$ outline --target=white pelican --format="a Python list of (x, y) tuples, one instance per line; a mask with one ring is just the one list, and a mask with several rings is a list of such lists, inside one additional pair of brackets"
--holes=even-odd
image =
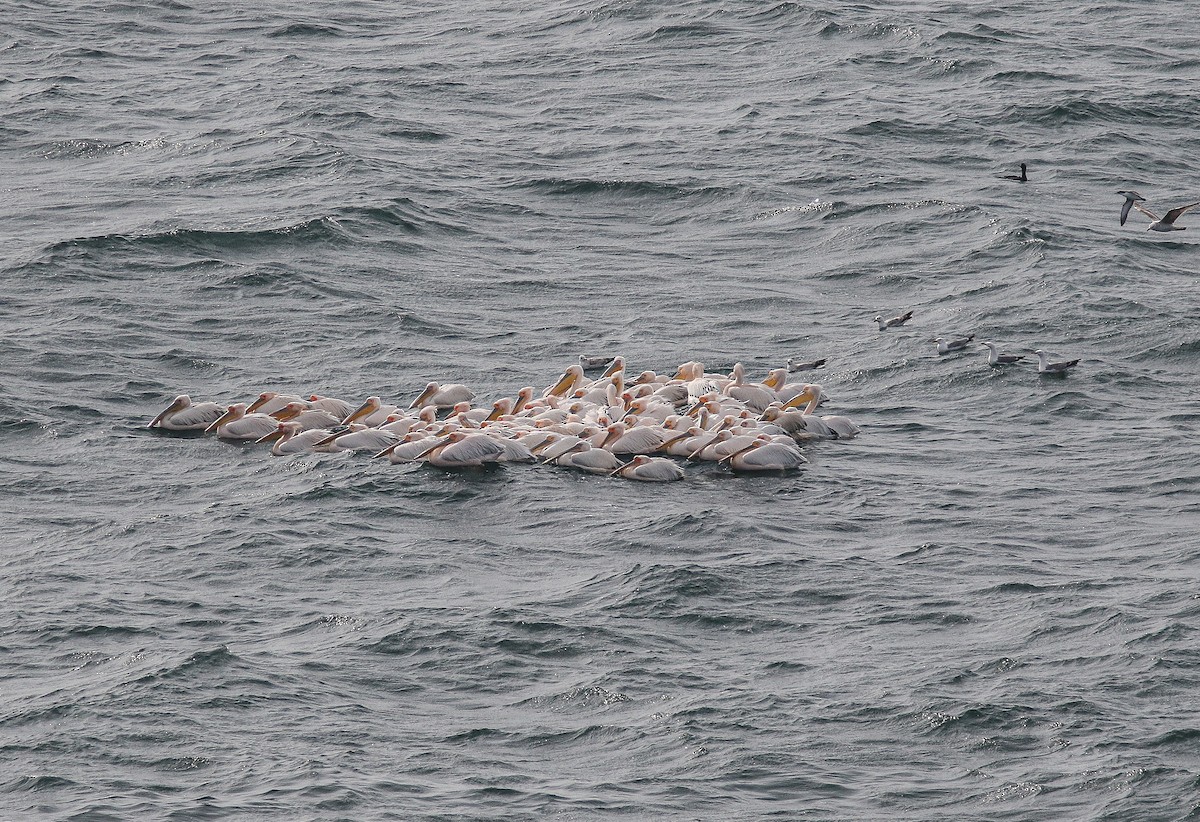
[(747, 407), (761, 414), (772, 402), (777, 400), (774, 388), (761, 383), (755, 384), (746, 382), (745, 377), (744, 366), (739, 362), (734, 365), (731, 376), (732, 381), (722, 389), (724, 394), (737, 400)]
[(280, 456), (313, 452), (316, 443), (330, 436), (331, 432), (323, 429), (314, 429), (302, 430), (297, 422), (288, 421), (277, 424), (277, 431), (260, 438), (257, 442), (264, 442), (274, 439), (271, 450), (273, 455)]
[(1000, 353), (994, 343), (987, 341), (982, 341), (981, 344), (989, 349), (989, 357), (988, 361), (989, 365), (1003, 365), (1016, 363), (1024, 359), (1024, 355), (1004, 354)]
[(379, 396), (369, 396), (361, 406), (342, 419), (341, 423), (347, 425), (358, 421), (370, 427), (374, 427), (386, 423), (390, 415), (402, 411), (395, 405), (384, 405)]
[(806, 384), (794, 383), (785, 383), (789, 371), (783, 367), (770, 371), (767, 378), (763, 380), (763, 384), (773, 391), (780, 402), (786, 402), (804, 391)]
[(578, 365), (572, 365), (567, 367), (557, 381), (543, 392), (543, 397), (560, 397), (569, 396), (584, 379), (583, 369)]
[(421, 408), (432, 405), (440, 410), (451, 408), (458, 403), (472, 400), (475, 396), (474, 392), (465, 385), (461, 384), (451, 384), (441, 385), (431, 381), (409, 407), (414, 408)]
[(1050, 361), (1048, 353), (1039, 349), (1035, 353), (1039, 358), (1039, 363), (1038, 370), (1040, 374), (1064, 374), (1071, 368), (1078, 364), (1079, 359), (1067, 361)]
[(618, 455), (645, 454), (653, 453), (662, 447), (665, 437), (662, 429), (656, 426), (644, 426), (640, 425), (629, 427), (625, 424), (617, 422), (607, 426), (608, 435), (600, 446)]
[(619, 475), (627, 479), (654, 482), (666, 482), (684, 479), (684, 472), (676, 463), (668, 459), (638, 455), (630, 462), (612, 472), (612, 474)]
[(1161, 219), (1153, 212), (1144, 207), (1138, 202), (1133, 202), (1131, 206), (1151, 218), (1152, 222), (1148, 225), (1147, 230), (1166, 232), (1187, 229), (1183, 226), (1174, 225), (1176, 219), (1188, 210), (1200, 205), (1200, 201), (1169, 210)]
[(506, 452), (504, 445), (486, 434), (455, 431), (447, 436), (439, 439), (422, 455), (428, 463), (443, 468), (477, 467), (487, 464), (501, 461)]
[(725, 458), (733, 471), (740, 472), (784, 471), (797, 468), (808, 461), (794, 445), (774, 440), (765, 435), (759, 435), (754, 441), (739, 450), (735, 451)]
[(350, 403), (340, 399), (325, 397), (315, 394), (311, 394), (308, 401), (310, 409), (327, 411), (339, 420), (343, 420), (353, 412), (354, 408)]
[(295, 414), (282, 409), (275, 413), (285, 415), (278, 417), (260, 413), (247, 413), (248, 406), (244, 403), (236, 403), (228, 406), (226, 413), (216, 420), (207, 428), (205, 432), (215, 432), (218, 438), (236, 440), (256, 440), (275, 431), (280, 421), (284, 421)]
[(322, 428), (329, 428), (339, 425), (342, 421), (337, 417), (327, 411), (307, 408), (307, 404), (302, 401), (289, 403), (279, 410), (269, 415), (280, 421), (286, 421), (295, 423), (299, 426), (301, 431)]
[(943, 355), (954, 352), (965, 350), (974, 338), (973, 334), (963, 338), (957, 338), (947, 339), (940, 337), (933, 339), (937, 344), (938, 354)]
[(1130, 209), (1136, 202), (1146, 200), (1138, 192), (1129, 190), (1123, 190), (1115, 192), (1122, 195), (1126, 198), (1122, 206), (1120, 217), (1120, 225), (1124, 225), (1127, 219)]
[(268, 391), (260, 394), (257, 399), (252, 402), (247, 409), (247, 413), (256, 413), (271, 414), (281, 409), (289, 403), (296, 402), (305, 402), (301, 397), (293, 395), (286, 395)]
[(392, 464), (417, 461), (432, 447), (438, 445), (438, 437), (431, 433), (425, 432), (409, 432), (397, 443), (387, 447), (372, 456), (372, 459), (387, 457)]
[(873, 318), (878, 324), (880, 332), (891, 328), (901, 326), (912, 318), (914, 312), (910, 310), (900, 315), (889, 318), (885, 320), (880, 314)]
[(768, 408), (761, 418), (764, 423), (777, 426), (798, 442), (823, 438), (836, 438), (836, 434), (823, 423), (815, 430), (808, 424), (812, 421), (820, 419), (796, 410), (786, 410), (777, 405)]
[(189, 395), (178, 395), (167, 408), (160, 413), (147, 425), (151, 428), (158, 427), (171, 431), (203, 431), (225, 414), (227, 409), (213, 402), (204, 402), (193, 404)]
[(834, 415), (825, 415), (818, 417), (813, 413), (820, 404), (823, 398), (823, 388), (816, 384), (807, 384), (805, 393), (799, 395), (783, 405), (784, 410), (797, 406), (807, 400), (808, 403), (802, 413), (810, 418), (806, 423), (809, 433), (827, 437), (827, 433), (819, 427), (822, 426), (835, 437), (841, 439), (849, 439), (860, 433), (859, 427), (848, 418), (844, 416)]
[(400, 435), (380, 427), (369, 427), (359, 423), (352, 423), (347, 431), (332, 431), (330, 436), (314, 444), (314, 451), (332, 453), (347, 451), (369, 450), (374, 453), (400, 442)]
[(554, 463), (558, 465), (597, 474), (611, 474), (622, 467), (623, 463), (612, 453), (602, 448), (593, 447), (586, 440), (574, 444), (572, 448), (556, 457)]

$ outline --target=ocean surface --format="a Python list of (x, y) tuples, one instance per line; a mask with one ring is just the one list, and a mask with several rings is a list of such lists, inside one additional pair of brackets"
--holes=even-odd
[[(0, 40), (0, 517), (0, 820), (1179, 820), (1200, 818), (1200, 413), (1200, 209), (1179, 219), (1188, 232), (1148, 233), (1141, 213), (1119, 226), (1120, 189), (1137, 189), (1157, 213), (1200, 199), (1200, 70), (1195, 3), (642, 2), (453, 3), (6, 2)], [(709, 464), (661, 487), (531, 465), (458, 473), (347, 454), (275, 458), (265, 449), (146, 428), (177, 393), (228, 404), (268, 390), (409, 402), (429, 380), (469, 383), (483, 403), (552, 381), (580, 355), (624, 355), (633, 373), (698, 360), (719, 374), (741, 361), (755, 379), (792, 357), (829, 359), (813, 378), (862, 435), (804, 446), (810, 463), (792, 474), (744, 477)], [(991, 369), (981, 347), (939, 357), (932, 338), (973, 334), (1028, 357), (1022, 365)], [(1081, 362), (1064, 377), (1039, 376), (1032, 350)], [(913, 321), (882, 333), (871, 319), (909, 310)]]

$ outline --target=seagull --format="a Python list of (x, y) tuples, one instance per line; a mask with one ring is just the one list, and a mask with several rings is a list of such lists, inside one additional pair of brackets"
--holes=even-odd
[(591, 356), (581, 354), (579, 357), (579, 364), (585, 371), (603, 368), (613, 361), (613, 357), (605, 356)]
[(877, 316), (873, 319), (878, 323), (880, 332), (889, 328), (897, 327), (902, 325), (912, 318), (913, 312), (908, 311), (903, 314), (884, 320), (881, 316)]
[(949, 353), (964, 350), (974, 338), (973, 334), (963, 338), (954, 338), (949, 340), (939, 337), (934, 340), (938, 345), (938, 352), (940, 356)]
[(1130, 190), (1122, 190), (1115, 193), (1123, 195), (1126, 199), (1122, 207), (1120, 218), (1120, 225), (1124, 225), (1127, 219), (1130, 209), (1136, 202), (1146, 200), (1138, 192)]
[(787, 363), (787, 368), (788, 372), (795, 372), (815, 370), (825, 365), (827, 359), (819, 359), (811, 361), (802, 361), (795, 358), (790, 358)]
[(1021, 162), (1020, 167), (1021, 171), (1020, 175), (1003, 175), (1003, 179), (1011, 180), (1021, 182), (1027, 182), (1028, 180), (1026, 173), (1026, 164)]
[(1142, 206), (1137, 202), (1133, 202), (1132, 206), (1153, 220), (1146, 229), (1165, 232), (1177, 230), (1185, 230), (1186, 227), (1173, 225), (1176, 219), (1188, 210), (1200, 204), (1200, 202), (1190, 204), (1171, 209), (1161, 219), (1151, 211)]
[(1039, 359), (1039, 363), (1038, 370), (1040, 374), (1064, 374), (1078, 363), (1078, 359), (1067, 361), (1050, 362), (1048, 355), (1045, 351), (1040, 349), (1035, 352)]
[(1024, 359), (1024, 355), (1002, 354), (998, 352), (995, 345), (992, 342), (984, 341), (980, 343), (989, 349), (989, 365), (1004, 365), (1016, 363)]

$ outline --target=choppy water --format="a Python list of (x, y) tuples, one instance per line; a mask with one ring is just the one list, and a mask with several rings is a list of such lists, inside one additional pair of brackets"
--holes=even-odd
[[(1118, 227), (1119, 188), (1136, 188), (1159, 210), (1196, 199), (1199, 105), (1193, 4), (1059, 4), (784, 3), (322, 4), (12, 2), (0, 38), (0, 160), (3, 164), (0, 414), (3, 615), (0, 619), (0, 817), (16, 819), (1185, 819), (1200, 815), (1197, 492), (1198, 212), (1180, 219), (1190, 232), (1148, 234), (1140, 214)], [(808, 446), (809, 466), (792, 476), (745, 478), (706, 468), (664, 488), (526, 466), (463, 475), (335, 456), (282, 459), (210, 439), (158, 436), (144, 424), (178, 392), (229, 403), (268, 389), (410, 399), (430, 378), (466, 381), (486, 400), (549, 381), (580, 353), (622, 353), (637, 371), (697, 358), (716, 371), (742, 360), (757, 375), (793, 356), (824, 357), (829, 407), (863, 426), (859, 440)], [(1066, 379), (1040, 378), (1031, 367), (989, 370), (980, 351), (938, 358), (930, 338), (961, 333), (1083, 360)], [(904, 329), (878, 333), (871, 316), (914, 309)], [(999, 180), (1026, 161), (1030, 183)]]

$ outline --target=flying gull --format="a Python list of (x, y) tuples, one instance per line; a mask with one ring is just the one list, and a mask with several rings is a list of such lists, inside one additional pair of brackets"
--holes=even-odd
[(1135, 201), (1132, 206), (1153, 220), (1146, 229), (1164, 232), (1187, 229), (1186, 227), (1173, 225), (1176, 219), (1188, 210), (1200, 204), (1197, 202), (1172, 209), (1161, 218)]

